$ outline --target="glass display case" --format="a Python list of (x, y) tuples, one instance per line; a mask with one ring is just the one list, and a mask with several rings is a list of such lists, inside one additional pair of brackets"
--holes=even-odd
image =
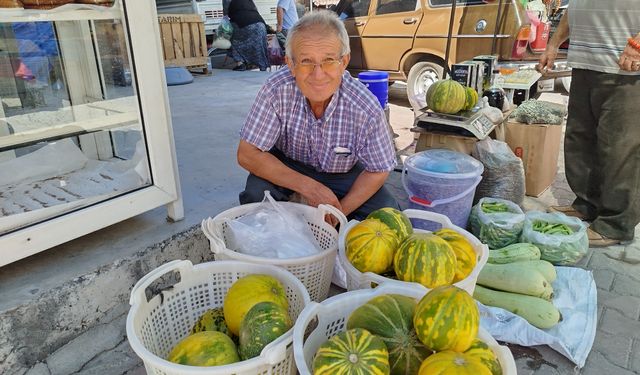
[(0, 11), (0, 266), (25, 257), (162, 205), (167, 205), (169, 219), (180, 220), (183, 214), (156, 11), (153, 0), (60, 0), (0, 0)]

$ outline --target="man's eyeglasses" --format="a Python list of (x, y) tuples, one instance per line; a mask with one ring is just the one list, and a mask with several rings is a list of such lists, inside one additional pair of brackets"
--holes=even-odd
[(310, 61), (304, 60), (300, 62), (294, 62), (294, 66), (299, 72), (306, 74), (312, 74), (317, 66), (321, 68), (324, 73), (336, 73), (339, 69), (342, 64), (343, 63), (341, 59), (327, 59), (320, 63), (315, 63)]

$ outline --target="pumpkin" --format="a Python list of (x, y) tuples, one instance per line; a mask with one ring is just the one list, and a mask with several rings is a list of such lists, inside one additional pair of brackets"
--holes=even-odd
[(352, 312), (348, 319), (347, 324), (347, 329), (360, 328), (365, 329), (383, 340), (389, 353), (390, 374), (395, 375), (412, 375), (416, 374), (423, 360), (431, 353), (418, 339), (413, 326), (413, 316), (417, 302), (412, 298), (400, 295), (389, 294), (377, 296)]
[(272, 276), (261, 274), (251, 274), (238, 279), (233, 283), (228, 291), (223, 303), (223, 309), (225, 320), (230, 331), (235, 335), (239, 335), (240, 327), (242, 321), (248, 311), (257, 303), (266, 301), (270, 301), (280, 305), (286, 310), (288, 310), (288, 302), (285, 290), (281, 282)]
[(363, 329), (356, 328), (341, 332), (331, 338), (320, 346), (314, 357), (312, 366), (314, 375), (345, 375), (349, 374), (368, 375), (381, 375), (390, 373), (388, 352), (384, 342), (378, 337)]
[(417, 375), (491, 375), (491, 371), (479, 360), (471, 356), (465, 354), (452, 351), (442, 351), (429, 356), (422, 364)]
[(446, 241), (439, 237), (429, 233), (414, 233), (403, 242), (396, 252), (393, 263), (396, 274), (399, 280), (419, 283), (428, 288), (432, 288), (443, 285), (450, 285), (455, 275), (456, 267), (456, 259), (454, 251)]
[(413, 228), (409, 218), (402, 212), (394, 208), (386, 207), (371, 212), (367, 217), (367, 219), (378, 219), (396, 232), (400, 243), (406, 239), (409, 235), (413, 233)]
[(264, 347), (287, 332), (292, 326), (292, 321), (287, 311), (281, 306), (273, 302), (266, 301), (256, 304), (248, 311), (241, 323), (239, 339), (239, 355), (242, 360), (250, 359), (259, 355)]
[(478, 359), (490, 370), (492, 375), (502, 375), (502, 368), (495, 354), (489, 347), (486, 343), (481, 340), (476, 338), (472, 343), (470, 347), (464, 352), (466, 355), (474, 357)]
[(476, 105), (478, 101), (478, 92), (474, 89), (470, 87), (464, 87), (465, 89), (465, 104), (463, 110), (469, 110), (473, 109)]
[(234, 363), (239, 361), (235, 345), (229, 336), (221, 332), (215, 331), (203, 331), (188, 336), (182, 340), (172, 349), (167, 358), (168, 361), (179, 364), (193, 366), (216, 366)]
[(366, 219), (351, 228), (347, 234), (345, 240), (346, 256), (353, 266), (361, 272), (366, 272), (383, 273), (391, 270), (395, 252), (399, 244), (398, 236), (395, 231), (379, 220), (375, 219)]
[(464, 87), (459, 83), (450, 79), (445, 80), (441, 80), (431, 84), (426, 94), (426, 101), (429, 108), (436, 112), (450, 114), (454, 114), (465, 108), (466, 98), (466, 93)]
[(230, 336), (232, 335), (227, 326), (225, 321), (222, 307), (216, 307), (208, 310), (204, 312), (194, 324), (191, 330), (191, 334), (204, 331), (219, 331), (226, 334)]
[(413, 321), (417, 336), (426, 347), (434, 351), (452, 350), (458, 352), (463, 352), (469, 348), (476, 337), (479, 329), (479, 311), (473, 298), (465, 291), (455, 286), (441, 286), (430, 291), (418, 302)]
[(455, 275), (453, 281), (454, 283), (465, 279), (474, 269), (477, 263), (477, 255), (471, 243), (461, 234), (451, 229), (443, 228), (433, 233), (448, 242), (456, 256), (456, 264)]

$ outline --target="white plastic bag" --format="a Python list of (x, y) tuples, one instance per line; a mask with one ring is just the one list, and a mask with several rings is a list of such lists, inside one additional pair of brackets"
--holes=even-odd
[(305, 218), (289, 211), (273, 199), (268, 191), (265, 191), (265, 197), (262, 203), (254, 210), (236, 219), (225, 219), (230, 230), (230, 236), (228, 245), (229, 249), (245, 254), (267, 258), (297, 258), (319, 253), (321, 250)]
[[(521, 242), (527, 242), (535, 245), (541, 250), (541, 258), (550, 262), (556, 265), (571, 265), (575, 264), (588, 252), (589, 244), (587, 233), (587, 226), (580, 219), (557, 212), (551, 213), (546, 213), (538, 211), (528, 211), (525, 216), (524, 226), (521, 238)], [(569, 235), (553, 234), (546, 234), (533, 230), (533, 223), (538, 220), (556, 224), (564, 224), (571, 228), (574, 233)]]
[[(472, 233), (482, 242), (488, 245), (490, 249), (498, 249), (518, 242), (522, 233), (525, 217), (524, 213), (519, 206), (508, 200), (488, 197), (480, 199), (478, 203), (472, 208), (469, 220)], [(509, 212), (485, 212), (482, 208), (482, 203), (501, 203), (507, 206)]]
[(591, 271), (570, 267), (556, 267), (557, 278), (553, 285), (554, 293), (553, 304), (561, 311), (562, 319), (554, 328), (543, 330), (535, 327), (519, 316), (501, 308), (485, 306), (478, 302), (481, 318), (481, 325), (497, 340), (524, 346), (547, 345), (566, 357), (582, 369), (595, 339), (597, 324), (597, 294), (596, 285)]

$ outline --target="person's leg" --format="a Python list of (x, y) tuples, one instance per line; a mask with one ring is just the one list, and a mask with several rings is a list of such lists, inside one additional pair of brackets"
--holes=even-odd
[(596, 134), (597, 124), (597, 119), (592, 112), (591, 103), (593, 96), (591, 82), (593, 72), (574, 68), (572, 72), (572, 80), (569, 98), (568, 117), (566, 128), (564, 145), (565, 167), (567, 182), (576, 196), (572, 206), (587, 218), (592, 219), (596, 217), (600, 199), (600, 187), (593, 182), (599, 180), (598, 175), (600, 170), (598, 154), (595, 152), (597, 144)]
[[(349, 191), (354, 182), (364, 169), (357, 163), (349, 172), (343, 173), (329, 173), (319, 172), (311, 167), (288, 158), (277, 150), (272, 150), (272, 153), (287, 166), (300, 173), (310, 177), (330, 188), (339, 199), (343, 198)], [(399, 205), (391, 193), (384, 186), (348, 217), (350, 219), (362, 220), (371, 212), (377, 209), (385, 207), (391, 207), (399, 209)]]
[(257, 176), (250, 174), (247, 178), (245, 189), (239, 195), (240, 204), (245, 204), (258, 202), (262, 202), (264, 198), (264, 192), (268, 190), (273, 198), (277, 201), (287, 201), (292, 193), (292, 191), (274, 184)]
[(640, 129), (637, 109), (640, 102), (640, 77), (600, 73), (590, 78), (596, 83), (593, 93), (594, 110), (599, 122), (597, 130), (597, 151), (600, 158), (600, 179), (594, 182), (599, 184), (603, 193), (600, 198), (598, 216), (591, 225), (592, 229), (603, 236), (613, 239), (625, 241), (633, 240), (635, 227), (640, 221)]

